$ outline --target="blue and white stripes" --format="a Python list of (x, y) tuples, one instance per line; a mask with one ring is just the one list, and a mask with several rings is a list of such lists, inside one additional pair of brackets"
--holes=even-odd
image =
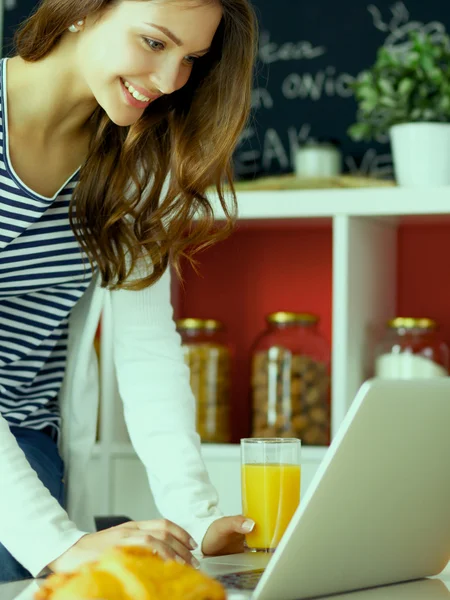
[(57, 398), (65, 371), (68, 333), (68, 317), (71, 310), (84, 293), (91, 280), (91, 269), (88, 261), (83, 259), (79, 246), (70, 227), (68, 216), (70, 199), (77, 182), (76, 172), (53, 198), (46, 198), (30, 190), (15, 173), (9, 159), (8, 144), (6, 90), (6, 59), (2, 59), (0, 69), (0, 302), (0, 412), (10, 424), (24, 426), (35, 429), (53, 428), (56, 436), (59, 430), (60, 420)]

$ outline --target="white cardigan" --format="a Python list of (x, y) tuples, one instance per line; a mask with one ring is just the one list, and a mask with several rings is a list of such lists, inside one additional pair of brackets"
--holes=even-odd
[(99, 278), (95, 277), (88, 290), (72, 311), (70, 319), (68, 361), (60, 398), (63, 423), (61, 450), (66, 468), (68, 515), (58, 504), (38, 479), (13, 437), (5, 420), (0, 415), (0, 541), (23, 566), (35, 576), (88, 532), (95, 531), (93, 517), (89, 510), (89, 491), (86, 487), (85, 474), (95, 442), (99, 392), (98, 368), (93, 342), (100, 316), (103, 312), (103, 322), (112, 326), (113, 351), (104, 353), (105, 357), (112, 356), (130, 438), (136, 451), (146, 468), (155, 500), (161, 514), (185, 528), (200, 545), (208, 526), (223, 513), (219, 512), (217, 494), (210, 482), (200, 452), (200, 441), (195, 429), (195, 403), (189, 384), (189, 371), (183, 360), (180, 338), (175, 329), (170, 300), (170, 273), (169, 269), (156, 284), (142, 291), (109, 291), (99, 286)]

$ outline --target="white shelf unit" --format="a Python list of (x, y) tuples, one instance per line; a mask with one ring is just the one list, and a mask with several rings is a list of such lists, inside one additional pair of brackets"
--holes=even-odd
[[(333, 244), (332, 328), (332, 436), (336, 433), (359, 387), (366, 377), (366, 349), (367, 333), (374, 324), (380, 324), (395, 314), (397, 290), (397, 228), (399, 223), (441, 221), (450, 216), (450, 188), (418, 189), (384, 187), (359, 189), (238, 192), (239, 220), (250, 222), (257, 228), (259, 221), (296, 219), (304, 228), (319, 223), (332, 228)], [(101, 368), (101, 440), (93, 457), (89, 477), (95, 492), (95, 514), (126, 514), (134, 519), (152, 518), (158, 515), (149, 491), (145, 472), (130, 444), (123, 418), (114, 376)], [(203, 445), (203, 456), (212, 480), (218, 489), (223, 510), (228, 513), (240, 512), (239, 449), (237, 445)], [(302, 489), (303, 494), (327, 449), (304, 447), (302, 451), (303, 474)], [(109, 322), (102, 322), (102, 355), (112, 352)], [(220, 219), (220, 206), (216, 204), (216, 216)], [(176, 284), (173, 297), (176, 303)]]

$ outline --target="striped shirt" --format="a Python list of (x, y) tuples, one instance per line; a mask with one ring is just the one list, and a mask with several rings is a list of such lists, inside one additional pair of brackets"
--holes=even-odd
[(15, 172), (9, 158), (8, 133), (6, 58), (0, 61), (0, 412), (9, 424), (39, 430), (48, 429), (54, 439), (58, 439), (60, 424), (58, 397), (66, 367), (69, 313), (88, 287), (92, 277), (90, 265), (82, 253), (69, 224), (68, 212), (70, 200), (78, 179), (78, 170), (51, 199), (34, 192), (22, 182)]

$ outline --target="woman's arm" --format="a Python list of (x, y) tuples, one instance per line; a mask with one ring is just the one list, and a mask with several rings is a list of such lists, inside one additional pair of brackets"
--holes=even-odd
[(79, 530), (41, 482), (32, 468), (11, 432), (5, 419), (0, 414), (0, 541), (18, 562), (22, 564), (35, 578), (48, 564), (75, 544), (86, 533)]
[(168, 269), (161, 279), (154, 285), (142, 291), (132, 291), (120, 290), (112, 292), (114, 339), (114, 356), (119, 388), (124, 405), (125, 418), (133, 445), (146, 468), (158, 509), (166, 517), (187, 530), (199, 545), (210, 524), (223, 515), (218, 508), (218, 496), (210, 481), (200, 453), (200, 441), (195, 429), (195, 403), (189, 382), (189, 371), (183, 360), (180, 337), (176, 331), (170, 299), (170, 273)]

